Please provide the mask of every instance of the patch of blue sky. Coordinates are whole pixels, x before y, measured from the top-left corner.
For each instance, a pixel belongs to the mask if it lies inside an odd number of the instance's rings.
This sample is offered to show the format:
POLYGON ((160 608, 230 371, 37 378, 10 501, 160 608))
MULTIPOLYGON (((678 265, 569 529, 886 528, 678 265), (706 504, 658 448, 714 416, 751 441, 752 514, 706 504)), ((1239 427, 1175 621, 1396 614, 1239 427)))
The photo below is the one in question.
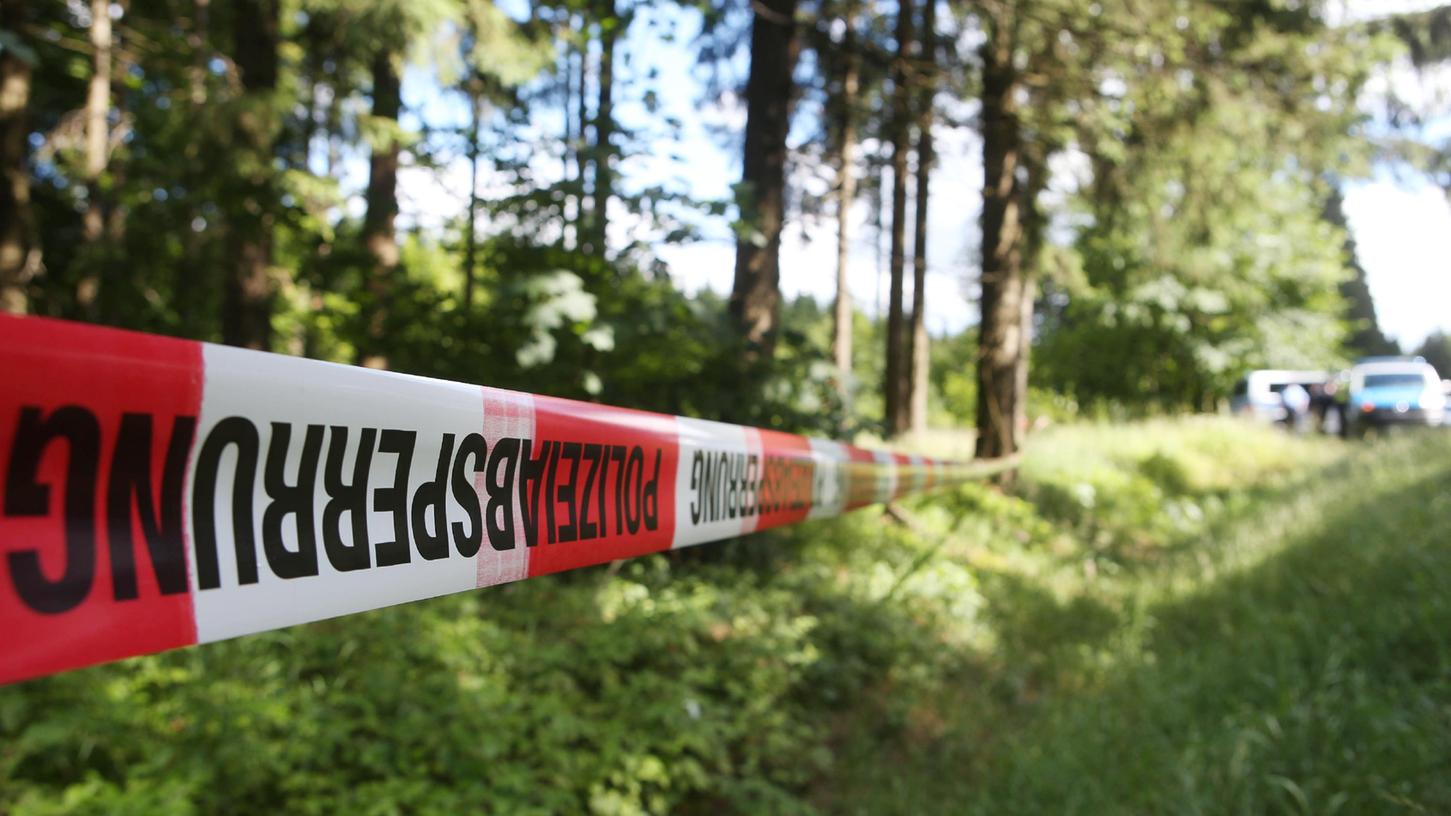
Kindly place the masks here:
MULTIPOLYGON (((667 4, 643 7, 617 51, 616 113, 625 150, 618 167, 620 191, 632 195, 653 187, 699 200, 727 201, 740 174, 740 141, 745 122, 744 104, 733 92, 710 94, 710 88, 742 88, 749 62, 744 48, 722 66, 699 65, 700 16, 695 11, 667 4), (654 110, 645 102, 646 90, 654 93, 654 110)), ((1451 328, 1451 269, 1451 211, 1439 189, 1379 165, 1371 178, 1346 183, 1346 209, 1385 329, 1407 346, 1417 345, 1431 330, 1451 328)), ((929 229, 928 324, 933 333, 957 331, 976 322, 972 283, 976 275, 981 174, 978 139, 970 129, 938 128, 939 160, 931 179, 933 200, 929 229)), ((469 115, 462 95, 442 87, 435 72, 421 63, 404 74, 405 127, 428 135, 450 160, 440 167, 406 167, 400 177, 401 225, 435 231, 456 222, 468 199, 468 165, 456 143, 469 115)), ((611 212, 611 244, 655 243, 654 251, 682 290, 728 292, 734 268, 733 209, 718 217, 666 204, 674 215, 697 226, 699 240, 665 245, 643 220, 621 210, 611 212)), ((788 296, 809 295, 824 303, 835 297, 836 225, 829 203, 814 218, 793 218, 782 240, 782 289, 788 296)), ((852 243, 847 275, 855 303, 870 314, 879 314, 885 291, 884 239, 872 225, 872 204, 862 199, 851 210, 852 243)), ((494 148, 519 151, 536 183, 552 183, 564 177, 561 142, 565 119, 557 101, 532 111, 521 143, 494 148)), ((355 195, 349 211, 358 215, 367 175, 367 153, 354 150, 343 157, 344 188, 355 195)), ((1055 162, 1051 197, 1066 203, 1084 173, 1082 162, 1069 155, 1055 162)), ((791 177, 793 187, 809 197, 830 195, 832 179, 802 164, 791 177)), ((805 96, 789 141, 802 146, 820 125, 815 100, 805 96)), ((513 193, 505 176, 485 173, 478 189, 486 199, 513 193)), ((1430 140, 1451 139, 1451 115, 1426 122, 1422 136, 1430 140)), ((1410 87, 1404 68, 1398 65, 1383 81, 1401 90, 1410 87)), ((972 111, 960 100, 940 98, 961 120, 972 111)), ((520 0, 501 0, 501 7, 518 18, 526 12, 520 0)), ((1347 11, 1350 18, 1364 17, 1368 3, 1356 0, 1347 11)), ((868 138, 862 152, 886 155, 885 146, 868 138)), ((1397 0, 1396 10, 1419 8, 1428 0, 1397 0)), ((1070 225, 1060 222, 1052 236, 1065 241, 1070 225)), ((484 230, 508 228, 508 224, 482 224, 484 230)))

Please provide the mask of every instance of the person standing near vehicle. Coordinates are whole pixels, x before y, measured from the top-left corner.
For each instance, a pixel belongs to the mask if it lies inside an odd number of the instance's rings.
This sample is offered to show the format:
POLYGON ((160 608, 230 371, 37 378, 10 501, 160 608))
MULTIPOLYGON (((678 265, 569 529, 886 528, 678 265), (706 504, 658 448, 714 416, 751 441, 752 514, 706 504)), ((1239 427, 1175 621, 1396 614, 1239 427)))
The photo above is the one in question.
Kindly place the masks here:
POLYGON ((1284 423, 1289 430, 1296 433, 1302 432, 1304 428, 1304 421, 1308 414, 1310 406, 1310 396, 1303 386, 1296 383, 1290 383, 1281 391, 1280 398, 1285 411, 1284 423))

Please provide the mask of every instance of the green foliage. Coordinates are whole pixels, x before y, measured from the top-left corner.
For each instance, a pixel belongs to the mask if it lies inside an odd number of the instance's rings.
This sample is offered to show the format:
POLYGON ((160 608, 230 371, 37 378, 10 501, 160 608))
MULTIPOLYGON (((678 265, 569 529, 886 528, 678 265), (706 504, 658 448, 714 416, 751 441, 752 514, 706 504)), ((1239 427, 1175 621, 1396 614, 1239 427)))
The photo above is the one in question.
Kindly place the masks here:
POLYGON ((1114 47, 1107 62, 1153 57, 1140 79, 1084 104, 1070 97, 1077 144, 1089 157, 1093 173, 1072 220, 1079 225, 1071 252, 1045 258, 1047 296, 1037 382, 1068 393, 1080 406, 1113 405, 1136 411, 1212 408, 1245 369, 1264 367, 1323 368, 1343 362, 1348 329, 1373 331, 1362 303, 1349 310, 1344 297, 1355 295, 1345 237, 1325 203, 1335 197, 1326 180, 1364 169, 1368 147, 1357 135, 1364 115, 1354 102, 1374 66, 1394 52, 1387 38, 1329 26, 1320 3, 1252 4, 1231 13, 1199 13, 1178 18, 1176 33, 1148 29, 1130 59, 1114 47), (1348 313, 1359 325, 1345 326, 1348 313))
MULTIPOLYGON (((978 484, 900 506, 900 521, 871 511, 691 553, 677 553, 112 665, 0 689, 0 813, 630 813, 1149 810, 1369 810, 1386 803, 1451 808, 1446 786, 1423 772, 1445 753, 1444 559, 1427 544, 1442 535, 1444 473, 1415 456, 1420 440, 1365 451, 1212 420, 1051 428, 1032 443, 1017 494, 978 484), (1113 764, 1125 746, 1155 748, 1146 760, 1113 764), (1367 577, 1362 600, 1343 576, 1367 577)), ((832 316, 808 297, 784 303, 776 356, 749 362, 720 296, 679 292, 647 245, 690 238, 693 201, 675 186, 632 187, 625 159, 660 149, 666 136, 600 120, 600 58, 641 7, 562 0, 529 5, 527 20, 484 0, 281 0, 275 87, 248 88, 235 60, 245 5, 131 0, 119 21, 107 170, 88 184, 77 110, 91 71, 80 4, 32 3, 33 43, 0 31, 0 48, 34 56, 32 198, 46 272, 29 285, 34 311, 215 341, 239 236, 266 248, 271 330, 278 351, 352 362, 379 312, 390 366, 411 373, 830 436, 880 433, 883 326, 858 312, 851 399, 842 404, 828 361, 832 316), (441 230, 399 220, 401 259, 391 279, 370 282, 376 247, 365 246, 350 164, 384 142, 400 144, 407 173, 434 171, 467 152, 493 175, 472 242, 458 217, 441 230), (372 61, 409 58, 489 109, 478 130, 416 114, 383 123, 367 115, 372 61), (624 246, 588 246, 590 185, 619 171, 612 203, 640 219, 624 246), (540 155, 575 162, 562 181, 539 179, 540 155), (87 241, 81 217, 99 199, 105 234, 87 241), (571 140, 549 135, 563 109, 575 118, 571 140), (462 302, 467 256, 474 298, 462 302)), ((1246 366, 1333 364, 1347 331, 1345 235, 1323 212, 1326 173, 1354 173, 1363 161, 1355 96, 1382 43, 1364 32, 1327 30, 1317 3, 1254 3, 1244 9, 1105 3, 1086 15, 1078 3, 1044 0, 1021 5, 1025 140, 1039 160, 1072 148, 1090 159, 1092 180, 1066 199, 1063 236, 1037 259, 1046 294, 1030 407, 1034 424, 1059 424, 1110 405, 1140 412, 1209 405, 1246 366)), ((933 340, 933 421, 969 425, 976 414, 976 332, 933 340)), ((863 13, 862 137, 873 138, 890 35, 885 15, 863 13)), ((837 31, 816 25, 805 39, 819 54, 806 102, 834 112, 837 31)), ((613 105, 657 104, 621 46, 613 105)), ((967 455, 969 436, 944 430, 915 441, 933 455, 967 455)), ((968 59, 943 67, 955 92, 976 93, 968 59)), ((743 9, 703 9, 716 37, 743 9)), ((981 25, 980 9, 954 6, 962 32, 981 25)))
POLYGON ((1343 234, 1319 216, 1315 185, 1282 172, 1274 162, 1240 148, 1270 125, 1225 102, 1206 115, 1202 127, 1186 129, 1140 166, 1133 182, 1138 193, 1079 234, 1077 249, 1082 259, 1083 280, 1065 282, 1066 303, 1052 315, 1036 357, 1045 382, 1062 389, 1082 404, 1104 401, 1140 406, 1210 408, 1245 370, 1257 368, 1328 368, 1344 361, 1345 313, 1340 287, 1349 275, 1342 252, 1343 234))
POLYGON ((972 558, 983 602, 973 649, 914 700, 927 726, 891 728, 872 714, 848 733, 840 768, 816 799, 827 812, 874 813, 1370 813, 1439 812, 1451 805, 1451 790, 1436 769, 1445 752, 1451 651, 1436 633, 1451 622, 1443 538, 1451 435, 1420 433, 1369 448, 1300 439, 1217 420, 1065 429, 1043 436, 1028 450, 1024 478, 1029 488, 1086 486, 1113 499, 1092 508, 1026 504, 989 493, 963 492, 978 527, 972 558), (1163 516, 1187 499, 1203 511, 1195 523, 1145 527, 1132 545, 1105 552, 1084 532, 1115 528, 1152 505, 1163 516))
POLYGON ((1451 656, 1434 635, 1451 617, 1441 577, 1447 574, 1445 550, 1432 544, 1444 512, 1446 438, 1409 440, 1356 457, 1341 475, 1304 481, 1297 500, 1249 517, 1206 544, 1199 569, 1181 565, 1173 591, 1139 590, 1146 602, 1124 626, 1135 633, 1114 650, 1115 667, 1087 692, 1046 702, 1030 727, 1012 737, 996 761, 983 768, 983 786, 974 798, 983 812, 1220 812, 1357 813, 1436 812, 1451 803, 1451 790, 1433 769, 1447 750, 1445 708, 1451 694, 1445 669, 1451 656))
POLYGON ((1435 331, 1430 334, 1414 352, 1414 354, 1423 357, 1433 366, 1443 379, 1451 379, 1451 336, 1441 331, 1435 331))
POLYGON ((659 556, 69 673, 0 689, 0 809, 8 813, 455 812, 545 813, 858 812, 1261 811, 1284 807, 1367 812, 1412 803, 1434 813, 1451 803, 1432 758, 1444 755, 1448 614, 1445 559, 1440 553, 1450 436, 1405 438, 1362 448, 1207 419, 1054 429, 1029 448, 1023 477, 1030 495, 1095 493, 1093 506, 1010 496, 980 484, 902 504, 906 525, 870 511, 757 536, 706 551, 659 556))
POLYGON ((929 399, 929 407, 937 407, 939 412, 931 424, 939 427, 974 426, 977 400, 976 363, 977 355, 977 334, 974 329, 956 335, 933 339, 930 350, 932 357, 929 369, 929 376, 933 399, 929 399))

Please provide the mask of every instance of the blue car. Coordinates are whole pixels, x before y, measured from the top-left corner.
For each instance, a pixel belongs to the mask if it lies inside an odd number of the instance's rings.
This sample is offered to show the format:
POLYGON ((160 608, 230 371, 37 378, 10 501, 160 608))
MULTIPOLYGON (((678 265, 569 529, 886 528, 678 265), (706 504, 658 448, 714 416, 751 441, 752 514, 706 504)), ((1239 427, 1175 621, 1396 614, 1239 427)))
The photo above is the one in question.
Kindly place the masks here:
POLYGON ((1347 416, 1352 432, 1363 433, 1369 429, 1393 426, 1440 426, 1444 420, 1447 399, 1439 376, 1432 366, 1420 359, 1366 360, 1351 368, 1347 416))

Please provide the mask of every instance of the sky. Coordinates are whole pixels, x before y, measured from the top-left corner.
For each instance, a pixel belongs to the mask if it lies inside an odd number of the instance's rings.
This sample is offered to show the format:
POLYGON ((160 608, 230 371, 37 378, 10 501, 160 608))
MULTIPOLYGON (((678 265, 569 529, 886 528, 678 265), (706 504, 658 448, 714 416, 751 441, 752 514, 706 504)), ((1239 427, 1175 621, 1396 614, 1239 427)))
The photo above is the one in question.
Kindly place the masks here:
MULTIPOLYGON (((692 19, 673 11, 672 16, 638 19, 621 47, 624 100, 616 106, 622 124, 642 131, 639 148, 621 162, 619 176, 625 183, 640 186, 656 184, 703 199, 726 199, 740 174, 739 141, 746 119, 743 105, 729 93, 718 101, 704 102, 705 69, 697 65, 692 19), (658 72, 659 111, 647 112, 628 78, 643 78, 652 68, 658 72), (659 125, 668 116, 680 121, 677 138, 665 137, 659 125), (665 28, 675 28, 671 42, 658 36, 665 28)), ((1370 178, 1347 181, 1344 206, 1384 331, 1407 348, 1416 347, 1432 330, 1451 330, 1451 206, 1444 192, 1423 179, 1389 166, 1376 166, 1370 178)), ((933 334, 959 331, 978 319, 969 286, 975 271, 981 169, 979 142, 970 128, 937 128, 938 164, 930 180, 933 197, 929 227, 927 321, 933 334)), ((782 290, 788 296, 809 294, 825 304, 835 295, 836 223, 828 204, 817 220, 794 220, 784 234, 781 258, 782 290)), ((697 219, 703 240, 655 247, 678 287, 691 292, 706 288, 727 294, 733 277, 734 243, 725 218, 697 219)), ((468 165, 461 157, 441 170, 406 169, 399 178, 403 222, 437 227, 462 210, 468 187, 468 165)), ((870 314, 878 314, 885 297, 885 265, 868 202, 862 200, 852 209, 852 248, 848 269, 851 293, 858 306, 870 314)), ((405 73, 404 97, 413 113, 405 125, 457 126, 467 118, 458 95, 441 92, 435 78, 419 67, 405 73)), ((1382 71, 1366 98, 1367 111, 1388 90, 1414 101, 1451 100, 1451 68, 1423 75, 1404 62, 1382 71)), ((1348 0, 1337 12, 1348 19, 1433 6, 1438 0, 1348 0)), ((611 244, 620 247, 630 238, 651 238, 643 223, 624 212, 611 212, 611 244)), ((563 127, 557 111, 534 118, 540 143, 551 143, 563 127)), ((797 174, 791 181, 808 199, 829 193, 828 179, 797 174)), ((530 164, 542 181, 560 178, 559 158, 539 154, 530 164)), ((1060 195, 1073 184, 1073 161, 1058 162, 1054 184, 1060 195)), ((728 79, 744 80, 746 61, 744 53, 724 69, 728 79)), ((1430 136, 1451 139, 1451 115, 1434 122, 1430 136)), ((792 134, 792 144, 804 142, 813 118, 808 111, 792 134)), ((359 188, 366 179, 366 161, 360 157, 351 163, 359 188)), ((504 192, 497 180, 483 179, 481 194, 504 192)), ((880 149, 868 140, 862 151, 880 149)))
MULTIPOLYGON (((1446 192, 1415 174, 1382 164, 1368 179, 1352 180, 1344 186, 1345 209, 1361 264, 1365 269, 1382 330, 1409 351, 1419 345, 1434 330, 1451 331, 1451 209, 1446 192)), ((1366 102, 1372 105, 1390 91, 1414 105, 1451 110, 1451 68, 1419 73, 1404 59, 1375 77, 1366 102)), ((1347 16, 1362 19, 1373 15, 1429 9, 1441 0, 1356 0, 1348 4, 1347 16)), ((1423 135, 1442 144, 1451 138, 1451 114, 1430 124, 1423 135)))

